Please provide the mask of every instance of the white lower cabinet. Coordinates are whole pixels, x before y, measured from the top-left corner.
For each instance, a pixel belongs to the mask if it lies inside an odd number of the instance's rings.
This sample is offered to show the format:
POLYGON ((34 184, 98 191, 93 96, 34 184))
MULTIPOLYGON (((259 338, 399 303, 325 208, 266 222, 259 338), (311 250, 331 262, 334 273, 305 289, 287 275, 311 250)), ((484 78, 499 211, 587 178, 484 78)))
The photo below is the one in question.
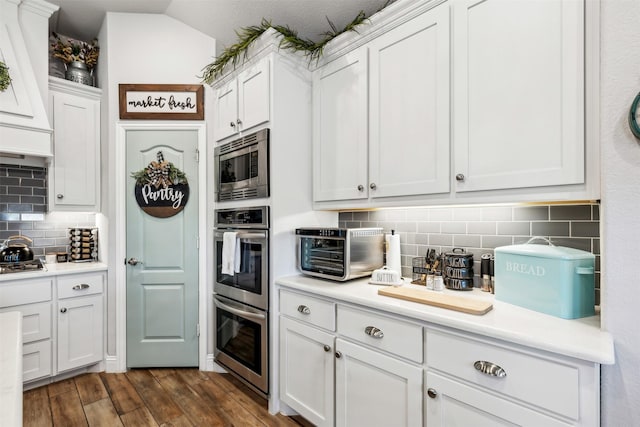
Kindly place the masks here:
POLYGON ((474 426, 491 427, 507 426, 540 427, 568 426, 572 424, 555 419, 481 390, 431 372, 427 372, 425 380, 427 385, 426 414, 426 427, 474 426))
POLYGON ((59 301, 57 354, 58 358, 58 371, 61 372, 98 362, 103 359, 103 333, 95 333, 103 331, 103 318, 102 295, 73 298, 59 301))
POLYGON ((334 336, 329 333, 288 318, 281 317, 280 325, 280 399, 288 405, 295 409, 298 413, 318 427, 332 426, 334 417, 334 336))
POLYGON ((598 363, 581 360, 443 326, 435 323, 398 317, 392 313, 368 308, 329 297, 320 297, 286 289, 280 289, 280 400, 317 426, 359 427, 416 426, 434 427, 499 426, 600 426, 600 367, 598 363))
POLYGON ((336 406, 336 426, 345 427, 369 427, 373 426, 416 427, 422 426, 422 369, 417 366, 341 339, 336 339, 336 388, 335 392, 336 406))
POLYGON ((333 302, 299 293, 280 290, 280 400, 317 426, 371 427, 404 426, 422 426, 422 327, 367 311, 339 305, 333 302), (393 355, 416 359, 415 363, 393 355))
POLYGON ((102 294, 105 276, 101 273, 88 273, 85 274, 65 276, 57 278, 58 302, 57 325, 58 336, 57 341, 57 366, 59 372, 65 371, 98 362, 103 359, 103 329, 104 319, 102 294))
POLYGON ((54 280, 50 278, 28 280, 13 280, 0 283, 0 312, 19 311, 22 315, 23 369, 23 381, 25 382, 49 376, 52 374, 52 340, 53 336, 52 323, 52 308, 54 280))
POLYGON ((433 329, 428 329, 426 333, 426 364, 425 391, 427 427, 466 425, 499 426, 513 425, 526 426, 599 426, 599 368, 597 364, 584 362, 497 342, 475 336, 433 329))
POLYGON ((22 312, 23 340, 23 383, 45 379, 63 372, 97 363, 103 360, 104 321, 103 298, 103 289, 106 276, 104 272, 94 272, 33 279, 14 280, 0 282, 0 312, 17 311, 22 312))

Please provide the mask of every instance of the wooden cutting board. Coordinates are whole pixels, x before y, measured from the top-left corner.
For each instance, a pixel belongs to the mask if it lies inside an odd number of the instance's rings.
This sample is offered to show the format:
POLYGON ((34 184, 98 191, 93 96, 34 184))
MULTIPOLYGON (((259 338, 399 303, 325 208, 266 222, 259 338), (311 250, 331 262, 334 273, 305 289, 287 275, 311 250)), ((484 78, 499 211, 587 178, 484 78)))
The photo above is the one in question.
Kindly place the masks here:
POLYGON ((482 315, 491 310, 493 306, 491 302, 463 296, 454 295, 402 286, 403 287, 380 288, 377 293, 381 295, 439 307, 463 312, 476 315, 482 315))

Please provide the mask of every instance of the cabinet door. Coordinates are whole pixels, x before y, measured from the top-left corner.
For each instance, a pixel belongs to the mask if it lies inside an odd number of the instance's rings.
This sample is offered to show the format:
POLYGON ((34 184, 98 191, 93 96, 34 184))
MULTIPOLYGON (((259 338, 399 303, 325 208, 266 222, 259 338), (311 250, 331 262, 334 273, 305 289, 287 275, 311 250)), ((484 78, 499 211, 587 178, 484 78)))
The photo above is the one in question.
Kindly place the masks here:
POLYGON ((456 191, 468 191, 576 184, 584 182, 584 23, 584 1, 492 0, 461 0, 453 3, 453 68, 454 108, 453 125, 455 156, 456 191))
POLYGON ((262 123, 269 121, 270 117, 270 95, 269 60, 265 59, 239 74, 237 83, 238 89, 238 109, 237 124, 242 132, 262 123))
POLYGON ((367 162, 367 52, 366 48, 360 48, 324 66, 315 72, 313 77, 314 129, 313 151, 314 201, 323 201, 368 198, 367 162))
POLYGON ((371 427, 404 426, 422 426, 422 369, 408 363, 342 340, 336 339, 336 426, 352 427, 363 426, 371 427))
POLYGON ((567 426, 572 425, 498 397, 487 392, 452 380, 428 371, 426 375, 426 386, 427 390, 426 403, 426 427, 471 426, 496 427, 512 426, 533 427, 546 426, 544 427, 567 426))
POLYGON ((98 201, 98 176, 100 170, 99 159, 99 101, 71 94, 51 92, 53 99, 54 152, 53 167, 53 190, 50 194, 50 201, 53 209, 60 208, 64 210, 96 210, 98 201))
POLYGON ((98 362, 103 360, 103 307, 102 294, 93 296, 60 300, 58 304, 58 340, 57 344, 58 354, 58 372, 98 362))
POLYGON ((238 106, 237 80, 235 79, 216 89, 215 94, 214 130, 216 140, 218 141, 237 133, 238 129, 237 123, 238 115, 237 116, 238 106))
POLYGON ((23 382, 29 381, 44 377, 50 376, 52 372, 52 344, 50 339, 28 343, 23 345, 22 367, 23 371, 23 382))
POLYGON ((369 170, 370 182, 376 186, 370 193, 370 197, 382 197, 440 193, 449 192, 450 184, 449 95, 449 3, 444 3, 385 34, 375 39, 369 44, 370 58, 370 109, 369 170))
POLYGON ((301 415, 318 427, 334 425, 334 337, 330 334, 287 318, 280 317, 280 399, 297 411, 301 415))

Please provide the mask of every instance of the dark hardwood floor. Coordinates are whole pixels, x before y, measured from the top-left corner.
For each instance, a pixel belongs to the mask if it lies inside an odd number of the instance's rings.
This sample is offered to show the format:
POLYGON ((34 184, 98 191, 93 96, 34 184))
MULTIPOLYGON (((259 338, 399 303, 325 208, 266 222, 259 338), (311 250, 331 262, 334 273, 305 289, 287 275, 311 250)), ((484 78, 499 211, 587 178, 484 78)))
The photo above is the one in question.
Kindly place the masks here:
POLYGON ((24 426, 166 426, 268 426, 299 427, 304 421, 280 415, 272 416, 267 412, 267 401, 230 375, 199 371, 195 369, 135 369, 124 373, 90 373, 30 390, 24 392, 23 419, 24 426))

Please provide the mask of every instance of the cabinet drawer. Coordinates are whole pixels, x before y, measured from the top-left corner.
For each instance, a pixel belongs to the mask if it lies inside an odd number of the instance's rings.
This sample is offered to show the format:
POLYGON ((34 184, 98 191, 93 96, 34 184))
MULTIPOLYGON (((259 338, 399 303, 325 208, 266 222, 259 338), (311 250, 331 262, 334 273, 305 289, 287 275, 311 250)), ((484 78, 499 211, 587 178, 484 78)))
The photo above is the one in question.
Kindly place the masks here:
POLYGON ((331 331, 335 331, 335 303, 311 296, 288 291, 286 290, 280 290, 280 312, 285 315, 331 331))
POLYGON ((422 343, 422 327, 418 325, 401 320, 378 314, 343 306, 338 306, 338 333, 341 335, 376 348, 386 351, 419 363, 423 362, 422 343))
POLYGON ((426 354, 428 370, 435 369, 494 391, 574 419, 579 419, 579 392, 580 388, 579 367, 557 360, 553 360, 459 336, 450 335, 439 331, 428 330, 426 336, 426 354), (480 367, 473 366, 478 362, 487 362, 500 367, 506 375, 501 377, 482 372, 480 367))
POLYGON ((51 340, 44 340, 23 345, 23 382, 24 382, 52 375, 52 355, 51 340))
POLYGON ((59 276, 57 280, 58 286, 58 298, 60 299, 86 295, 97 294, 102 293, 103 289, 103 284, 104 274, 100 273, 91 273, 93 274, 88 274, 64 276, 59 276))
POLYGON ((7 307, 27 304, 45 301, 50 301, 52 298, 52 278, 42 279, 13 281, 0 284, 0 307, 7 307))
POLYGON ((0 312, 13 311, 19 311, 22 315, 22 340, 24 344, 31 342, 51 338, 51 325, 52 319, 51 314, 52 306, 52 302, 43 302, 45 303, 32 304, 8 308, 0 309, 0 312))

